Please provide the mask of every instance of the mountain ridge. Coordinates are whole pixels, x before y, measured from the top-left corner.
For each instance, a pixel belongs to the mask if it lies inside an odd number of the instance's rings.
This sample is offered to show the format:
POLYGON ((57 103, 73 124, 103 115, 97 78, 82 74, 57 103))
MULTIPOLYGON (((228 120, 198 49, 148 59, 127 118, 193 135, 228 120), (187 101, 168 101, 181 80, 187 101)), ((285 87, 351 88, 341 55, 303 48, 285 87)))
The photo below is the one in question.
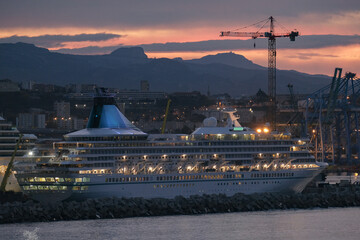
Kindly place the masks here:
MULTIPOLYGON (((44 48, 39 48, 34 45, 22 43, 10 44, 0 44, 0 79, 7 78, 20 82, 32 81, 40 83, 50 83, 60 85, 72 83, 94 83, 106 87, 113 87, 123 89, 138 89, 141 80, 149 81, 151 91, 175 92, 180 91, 199 91, 206 94, 209 85, 212 94, 223 93, 228 93, 233 96, 252 95, 256 93, 259 88, 267 89, 267 68, 255 64, 241 55, 231 53, 223 53, 205 56, 199 59, 186 60, 163 58, 149 58, 141 47, 122 47, 109 54, 99 55, 75 55, 52 52, 44 48)), ((330 83, 330 77, 283 70, 277 70, 277 90, 278 94, 288 93, 287 84, 292 83, 296 92, 310 93, 330 83)))

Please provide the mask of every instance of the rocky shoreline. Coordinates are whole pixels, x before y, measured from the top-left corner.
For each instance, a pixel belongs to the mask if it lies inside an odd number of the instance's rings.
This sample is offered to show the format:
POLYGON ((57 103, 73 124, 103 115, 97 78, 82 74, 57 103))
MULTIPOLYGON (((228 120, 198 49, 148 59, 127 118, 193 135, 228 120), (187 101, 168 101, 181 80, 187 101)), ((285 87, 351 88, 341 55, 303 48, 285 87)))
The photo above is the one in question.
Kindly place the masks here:
MULTIPOLYGON (((329 187, 322 189, 308 189, 305 193, 299 194, 291 194, 269 193, 247 195, 241 194, 236 194, 230 197, 223 195, 213 195, 193 196, 186 198, 180 196, 173 199, 113 198, 95 199, 91 199, 81 202, 77 202, 73 201, 54 204, 42 204, 17 195, 10 198, 15 201, 1 201, 0 206, 0 223, 39 222, 43 222, 63 220, 75 220, 96 219, 137 217, 146 216, 181 215, 213 213, 255 211, 286 209, 301 209, 360 206, 360 186, 351 185, 346 187, 329 187)), ((0 198, 4 200, 6 195, 2 194, 0 198)))

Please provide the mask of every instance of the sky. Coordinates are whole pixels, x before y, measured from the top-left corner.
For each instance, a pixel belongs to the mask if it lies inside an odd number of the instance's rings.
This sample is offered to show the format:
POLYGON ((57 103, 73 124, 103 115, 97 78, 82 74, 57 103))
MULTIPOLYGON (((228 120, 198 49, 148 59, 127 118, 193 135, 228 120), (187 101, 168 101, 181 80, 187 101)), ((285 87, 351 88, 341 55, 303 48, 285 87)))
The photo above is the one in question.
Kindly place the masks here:
MULTIPOLYGON (((283 33, 297 29, 301 36, 291 43, 288 38, 277 38, 277 67, 281 69, 294 70, 314 74, 332 75, 335 67, 342 67, 345 72, 350 71, 360 74, 360 0, 304 0, 300 1, 278 0, 147 0, 16 0, 7 1, 2 0, 0 4, 0 43, 28 42, 57 52, 77 54, 106 54, 120 47, 135 46, 142 46, 149 57, 155 58, 166 57, 171 58, 180 57, 184 59, 200 58, 205 55, 231 51, 242 55, 260 65, 267 66, 267 39, 229 38, 219 37, 220 31, 236 30, 250 32, 259 30, 262 24, 253 24, 272 16, 276 19, 274 32, 283 33)), ((260 31, 267 32, 270 25, 266 25, 260 31)))

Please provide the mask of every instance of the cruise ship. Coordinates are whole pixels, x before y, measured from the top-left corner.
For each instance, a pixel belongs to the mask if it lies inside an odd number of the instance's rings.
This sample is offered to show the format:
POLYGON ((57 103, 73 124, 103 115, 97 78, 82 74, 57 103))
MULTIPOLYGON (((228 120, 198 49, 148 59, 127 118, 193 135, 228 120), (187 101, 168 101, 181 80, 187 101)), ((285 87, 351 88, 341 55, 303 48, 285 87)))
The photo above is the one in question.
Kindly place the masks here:
POLYGON ((236 193, 243 193, 247 194, 267 192, 301 192, 310 181, 325 168, 325 164, 317 162, 307 149, 307 142, 301 139, 294 139, 288 134, 271 132, 266 128, 256 131, 239 124, 232 111, 228 112, 227 126, 218 126, 215 118, 204 119, 204 125, 188 135, 182 134, 146 134, 132 124, 120 111, 112 95, 99 90, 94 98, 94 104, 88 120, 87 128, 64 135, 64 141, 54 143, 51 153, 33 151, 23 158, 27 161, 17 163, 15 167, 17 179, 24 193, 36 200, 42 201, 81 200, 89 198, 119 197, 170 198, 180 195, 186 197, 193 195, 214 194, 225 194, 230 196, 236 193))
MULTIPOLYGON (((16 128, 12 126, 11 122, 6 121, 3 117, 0 116, 0 183, 2 182, 5 172, 13 154, 18 141, 20 136, 19 132, 16 128)), ((32 134, 23 134, 22 141, 17 150, 15 157, 15 159, 22 156, 35 146, 35 142, 38 138, 32 134)), ((15 174, 11 174, 8 179, 6 187, 6 191, 20 191, 20 188, 14 175, 15 174)))

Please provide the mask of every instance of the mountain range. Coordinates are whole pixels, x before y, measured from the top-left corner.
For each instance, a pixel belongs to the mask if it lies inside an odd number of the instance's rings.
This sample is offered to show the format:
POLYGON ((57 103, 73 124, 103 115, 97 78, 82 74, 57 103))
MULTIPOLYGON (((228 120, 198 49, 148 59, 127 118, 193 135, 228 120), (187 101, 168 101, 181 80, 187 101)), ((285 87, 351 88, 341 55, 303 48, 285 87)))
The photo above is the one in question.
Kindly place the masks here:
MULTIPOLYGON (((46 83, 60 85, 64 85, 72 83, 94 83, 100 86, 124 89, 139 89, 140 81, 145 80, 149 81, 151 91, 179 92, 184 91, 199 91, 206 94, 209 86, 211 94, 228 93, 234 97, 242 95, 254 95, 260 88, 267 92, 267 68, 256 64, 242 56, 231 52, 205 56, 199 59, 188 60, 161 58, 157 59, 148 58, 143 49, 139 47, 120 48, 109 54, 101 55, 76 55, 57 53, 25 43, 5 43, 0 45, 0 79, 7 78, 18 82, 33 81, 39 83, 46 83)), ((295 71, 283 70, 277 70, 277 92, 281 94, 288 93, 287 85, 291 82, 296 93, 310 93, 330 83, 330 77, 322 75, 312 75, 295 71)))

